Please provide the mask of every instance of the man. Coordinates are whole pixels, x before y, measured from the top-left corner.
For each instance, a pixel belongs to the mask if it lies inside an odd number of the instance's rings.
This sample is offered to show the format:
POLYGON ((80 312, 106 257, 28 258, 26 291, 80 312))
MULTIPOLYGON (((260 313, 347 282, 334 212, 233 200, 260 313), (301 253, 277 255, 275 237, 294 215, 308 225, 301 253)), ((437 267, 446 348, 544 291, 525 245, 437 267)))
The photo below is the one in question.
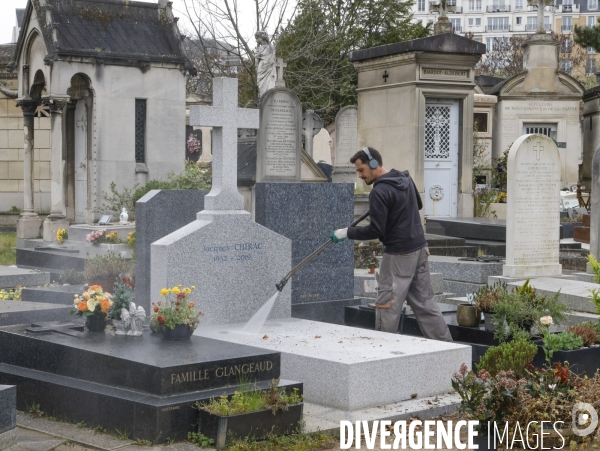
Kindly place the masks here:
POLYGON ((403 302, 407 300, 415 315, 423 335, 428 338, 445 341, 452 341, 450 332, 437 303, 433 299, 434 293, 431 285, 428 261, 429 253, 419 213, 423 206, 420 196, 412 179, 407 171, 401 172, 394 169, 388 171, 383 167, 380 152, 368 146, 355 154, 349 161, 355 165, 359 177, 368 185, 374 185, 369 197, 370 224, 364 227, 352 227, 332 232, 331 237, 334 242, 340 242, 347 238, 355 240, 366 240, 379 239, 385 246, 379 277, 378 295, 376 302, 376 329, 392 333, 397 333, 403 302))

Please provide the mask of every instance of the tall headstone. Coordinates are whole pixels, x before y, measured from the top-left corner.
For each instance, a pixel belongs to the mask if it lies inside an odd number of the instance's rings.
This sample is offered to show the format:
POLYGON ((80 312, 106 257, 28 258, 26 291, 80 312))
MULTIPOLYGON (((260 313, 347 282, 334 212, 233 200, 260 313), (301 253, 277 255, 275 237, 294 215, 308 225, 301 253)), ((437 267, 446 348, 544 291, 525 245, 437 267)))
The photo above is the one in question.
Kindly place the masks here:
MULTIPOLYGON (((252 221, 250 214, 244 210, 244 198, 237 190, 238 128, 257 129, 259 121, 257 110, 238 108, 238 91, 237 80, 232 78, 214 78, 213 83, 213 106, 191 106, 190 125, 213 127, 213 174, 212 189, 205 197, 204 210, 198 213, 195 221, 153 243, 151 247, 151 293, 156 296, 163 287, 169 287, 180 284, 184 286, 197 286, 191 297, 204 313, 203 324, 220 324, 247 321, 276 291, 275 285, 291 268, 291 241, 284 237, 252 221)), ((286 287, 278 298, 268 318, 285 318, 291 315, 291 288, 286 287)))
POLYGON ((156 301, 158 297, 155 292, 153 297, 150 290, 151 278, 151 244, 156 241, 192 222, 196 219, 196 213, 204 209, 204 198, 208 191, 200 190, 152 190, 136 202, 136 278, 135 300, 137 305, 142 305, 148 313, 152 301, 156 301))
POLYGON ((354 183, 356 179, 355 167, 350 163, 350 159, 358 150, 358 108, 355 106, 348 106, 341 109, 336 116, 335 127, 335 159, 333 173, 333 182, 347 182, 354 183))
POLYGON ((524 277, 556 276, 562 274, 562 267, 559 263, 559 237, 560 233, 559 210, 561 161, 559 152, 553 140, 544 135, 521 135, 510 148, 508 160, 507 203, 506 262, 503 268, 503 275, 509 277, 524 277))
POLYGON ((590 228, 590 246, 589 253, 598 259, 600 256, 600 180, 600 147, 598 147, 594 153, 592 161, 592 177, 591 198, 590 209, 591 207, 590 228))
POLYGON ((302 123, 303 131, 304 148, 307 154, 313 157, 314 138, 322 129, 324 125, 323 120, 312 110, 306 110, 303 115, 303 119, 302 123))
POLYGON ((257 167, 256 182, 300 182, 301 178, 302 124, 302 106, 296 94, 286 88, 277 87, 270 90, 261 97, 260 104, 260 126, 258 131, 257 154, 257 167))

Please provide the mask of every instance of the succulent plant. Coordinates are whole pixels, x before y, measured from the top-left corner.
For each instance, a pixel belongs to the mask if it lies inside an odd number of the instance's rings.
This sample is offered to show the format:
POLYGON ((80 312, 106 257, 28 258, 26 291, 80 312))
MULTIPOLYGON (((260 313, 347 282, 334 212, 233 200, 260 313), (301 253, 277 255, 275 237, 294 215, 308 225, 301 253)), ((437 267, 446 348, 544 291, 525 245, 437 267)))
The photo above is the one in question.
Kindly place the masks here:
POLYGON ((526 365, 531 362, 537 353, 538 349, 536 345, 524 339, 514 340, 515 341, 506 342, 494 347, 490 347, 477 365, 478 370, 486 369, 493 377, 501 371, 513 371, 516 376, 521 376, 524 372, 526 365))

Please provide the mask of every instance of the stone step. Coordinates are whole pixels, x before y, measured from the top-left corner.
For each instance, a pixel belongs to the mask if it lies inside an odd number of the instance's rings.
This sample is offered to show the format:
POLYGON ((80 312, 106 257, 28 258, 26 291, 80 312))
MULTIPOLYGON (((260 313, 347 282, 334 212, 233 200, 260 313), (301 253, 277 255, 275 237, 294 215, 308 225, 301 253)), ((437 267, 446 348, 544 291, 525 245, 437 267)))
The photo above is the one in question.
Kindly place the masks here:
POLYGON ((18 286, 26 287, 29 286, 41 286, 50 283, 50 273, 29 269, 4 266, 0 266, 0 289, 7 288, 14 288, 18 286))
POLYGON ((491 262, 461 261, 458 257, 438 256, 431 255, 429 259, 430 271, 443 274, 445 280, 449 280, 463 282, 468 282, 478 284, 483 284, 487 283, 488 277, 493 276, 502 275, 502 270, 503 262, 491 262))
POLYGON ((587 256, 588 250, 569 250, 565 251, 561 250, 559 254, 559 262, 564 270, 571 270, 586 271, 587 259, 586 254, 587 256))
POLYGON ((429 248, 439 247, 456 246, 465 246, 465 238, 457 238, 430 234, 426 234, 426 238, 429 248))
POLYGON ((478 256, 479 249, 475 246, 447 246, 445 247, 430 248, 431 255, 447 256, 462 257, 474 257, 478 256))
POLYGON ((592 283, 597 283, 593 280, 595 275, 590 273, 580 272, 581 273, 576 273, 572 274, 576 277, 576 279, 583 282, 592 283))
MULTIPOLYGON (((560 290, 559 299, 567 305, 570 310, 578 312, 596 313, 596 307, 591 301, 590 294, 590 290, 599 289, 598 284, 578 281, 580 280, 550 278, 548 277, 543 277, 530 280, 530 284, 539 294, 552 296, 560 290)), ((523 285, 525 280, 507 283, 508 287, 514 287, 523 285)))

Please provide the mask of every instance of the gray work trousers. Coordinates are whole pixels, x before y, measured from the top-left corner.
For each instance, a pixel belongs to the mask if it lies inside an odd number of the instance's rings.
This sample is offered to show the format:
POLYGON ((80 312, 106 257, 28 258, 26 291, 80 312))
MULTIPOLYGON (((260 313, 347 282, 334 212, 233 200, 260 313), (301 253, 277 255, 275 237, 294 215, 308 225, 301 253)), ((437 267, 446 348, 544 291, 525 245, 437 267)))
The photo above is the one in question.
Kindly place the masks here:
POLYGON ((405 300, 408 302, 414 313, 422 333, 427 338, 452 342, 452 337, 439 307, 433 298, 434 294, 430 279, 428 259, 429 252, 427 246, 409 254, 395 255, 384 253, 381 264, 379 276, 376 316, 376 330, 393 333, 397 333, 402 309, 405 300))

